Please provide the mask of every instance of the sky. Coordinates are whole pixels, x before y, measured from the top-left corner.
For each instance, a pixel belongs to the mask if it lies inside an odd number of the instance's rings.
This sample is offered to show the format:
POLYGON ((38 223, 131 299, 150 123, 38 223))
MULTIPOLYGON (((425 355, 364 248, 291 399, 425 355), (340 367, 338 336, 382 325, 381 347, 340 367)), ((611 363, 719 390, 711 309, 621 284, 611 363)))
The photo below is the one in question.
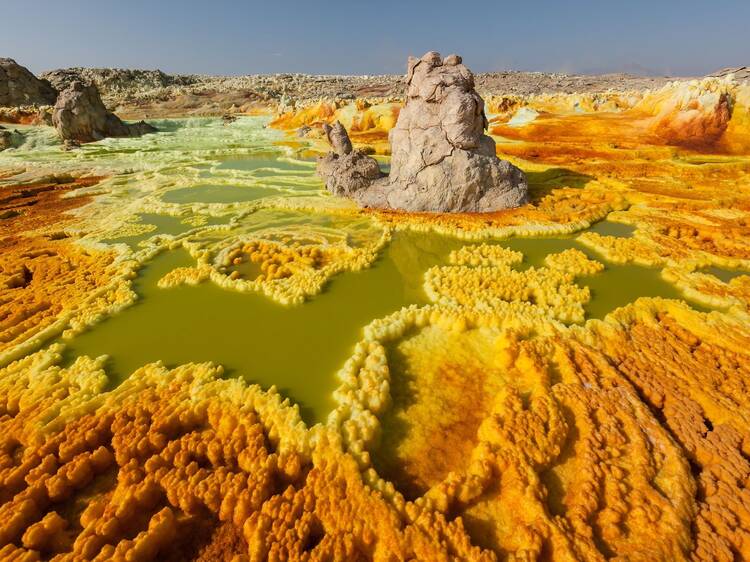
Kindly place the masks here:
POLYGON ((750 0, 596 0, 514 1, 494 0, 419 1, 409 0, 277 0, 255 1, 225 0, 2 0, 0 31, 0 57, 10 57, 36 73, 51 69, 77 66, 160 69, 169 73, 236 74, 276 73, 361 74, 404 73, 407 55, 419 56, 429 50, 462 55, 465 63, 476 72, 514 70, 578 73, 627 72, 639 74, 685 76, 702 75, 724 67, 750 65, 750 0))

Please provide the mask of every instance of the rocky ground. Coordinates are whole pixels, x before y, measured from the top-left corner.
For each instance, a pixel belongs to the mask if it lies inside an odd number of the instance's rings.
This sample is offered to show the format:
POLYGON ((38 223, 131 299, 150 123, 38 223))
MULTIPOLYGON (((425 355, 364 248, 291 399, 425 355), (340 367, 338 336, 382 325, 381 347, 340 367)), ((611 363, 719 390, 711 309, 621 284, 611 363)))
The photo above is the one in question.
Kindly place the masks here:
MULTIPOLYGON (((107 107, 128 118, 144 118, 178 114, 213 115, 239 110, 246 111, 271 106, 277 107, 319 98, 338 99, 350 99, 367 97, 398 98, 404 94, 404 75, 354 76, 286 74, 234 76, 170 75, 157 70, 137 70, 70 68, 50 71, 40 75, 59 90, 65 89, 74 80, 96 83, 107 107)), ((476 74, 477 90, 481 95, 498 94, 532 95, 542 93, 561 93, 641 90, 661 87, 675 77, 645 77, 622 74, 611 74, 595 76, 508 71, 508 72, 476 74)))
MULTIPOLYGON (((321 97, 349 98, 354 97, 379 97, 402 96, 404 88, 404 75, 363 75, 359 76, 288 74, 230 76, 190 75, 170 75, 157 70, 141 70, 70 68, 50 71, 40 75, 61 91, 75 80, 96 83, 105 99, 114 101, 132 96, 183 91, 197 92, 207 89, 226 91, 237 89, 251 90, 263 98, 280 99, 284 96, 297 99, 313 99, 321 97)), ((481 93, 530 95, 542 93, 568 93, 605 91, 609 89, 624 90, 638 90, 663 86, 675 77, 647 77, 624 74, 582 75, 534 72, 507 71, 492 73, 476 73, 477 88, 481 93)))
MULTIPOLYGON (((2 95, 4 90, 0 84, 0 106, 37 105, 55 103, 51 92, 64 90, 75 80, 96 85, 107 108, 128 119, 136 119, 179 116, 212 116, 238 112, 251 113, 286 109, 318 99, 341 100, 360 98, 402 98, 404 90, 404 75, 366 75, 358 76, 285 74, 236 76, 172 75, 156 70, 98 68, 71 68, 51 70, 42 74, 39 80, 9 59, 1 59, 7 63, 6 74, 24 78, 24 85, 33 95, 25 97, 2 95), (3 99, 11 97, 13 103, 2 103, 3 99)), ((507 71, 476 74, 476 88, 481 96, 498 95, 531 96, 546 93, 592 93, 610 91, 640 91, 662 87, 668 82, 686 78, 668 77, 647 77, 624 74, 584 75, 534 72, 507 71)), ((5 110, 0 112, 0 121, 27 122, 33 120, 34 113, 5 110)), ((735 74, 738 79, 747 79, 750 73, 747 67, 719 70, 715 75, 735 74)))

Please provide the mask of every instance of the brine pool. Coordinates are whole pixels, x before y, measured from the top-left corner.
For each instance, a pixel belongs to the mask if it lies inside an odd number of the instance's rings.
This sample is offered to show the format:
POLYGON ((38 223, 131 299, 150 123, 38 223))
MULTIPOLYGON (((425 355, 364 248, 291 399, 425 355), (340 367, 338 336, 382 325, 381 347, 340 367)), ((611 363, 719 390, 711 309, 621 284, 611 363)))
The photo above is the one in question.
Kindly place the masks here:
MULTIPOLYGON (((67 344, 66 355, 69 361, 80 355, 109 355, 106 368, 116 385, 141 365, 160 360, 169 367, 188 362, 210 361, 225 366, 227 376, 240 376, 265 388, 275 385, 283 395, 299 404, 303 418, 309 423, 322 422, 334 407, 332 393, 338 383, 334 375, 344 363, 369 322, 411 304, 428 303, 422 287, 424 271, 435 265, 447 264, 449 252, 465 245, 465 241, 436 234, 399 231, 373 266, 359 272, 348 272, 335 276, 320 294, 298 306, 281 305, 260 294, 238 292, 221 288, 209 282, 166 289, 157 288, 157 282, 165 274, 178 267, 194 265, 194 260, 183 250, 164 251, 145 265, 135 283, 139 299, 135 304, 76 337, 67 344)), ((589 287, 593 297, 585 307, 587 318, 603 318, 606 314, 643 296, 685 299, 676 288, 662 279, 659 270, 635 265, 604 264, 604 272, 578 279, 578 283, 589 287)), ((493 242, 524 253, 524 261, 518 268, 542 267, 545 256, 571 248, 579 249, 594 259, 605 260, 571 238, 518 238, 493 242)))
MULTIPOLYGON (((169 367, 184 363, 210 361, 224 366, 227 376, 239 376, 267 388, 275 385, 282 394, 298 404, 307 423, 323 421, 334 406, 331 393, 338 384, 334 373, 344 364, 367 324, 407 305, 427 303, 422 286, 426 269, 447 263, 449 253, 467 242, 438 234, 398 231, 373 265, 361 271, 338 274, 327 283, 322 293, 298 306, 283 306, 262 295, 225 290, 209 282, 166 289, 157 288, 158 279, 175 268, 195 264, 185 250, 164 250, 143 264, 133 286, 139 297, 136 303, 64 343, 67 363, 82 355, 109 357, 105 367, 115 386, 142 365, 159 360, 169 367)), ((115 188, 100 203, 98 214, 115 223, 141 223, 155 226, 150 232, 129 236, 102 236, 103 241, 137 253, 157 235, 180 237, 196 228, 194 224, 219 225, 239 216, 226 233, 250 232, 276 211, 267 201, 308 199, 324 209, 334 204, 314 174, 314 162, 295 159, 279 142, 284 135, 266 128, 264 118, 244 118, 225 127, 219 119, 156 121, 161 132, 138 139, 109 139, 70 153, 61 151, 56 137, 43 129, 29 129, 27 145, 2 153, 0 164, 11 166, 15 163, 115 170, 115 188), (202 223, 191 220, 203 213, 202 223)), ((519 238, 491 241, 522 252, 525 260, 517 268, 540 267, 547 255, 575 247, 606 265, 605 271, 576 281, 591 288, 592 299, 585 307, 587 318, 598 318, 643 296, 685 299, 676 288, 662 279, 659 269, 609 263, 571 237, 558 238, 519 238)), ((296 210, 281 227, 335 231, 338 227, 296 210)), ((591 230, 607 236, 632 236, 633 226, 606 221, 593 225, 591 230)))

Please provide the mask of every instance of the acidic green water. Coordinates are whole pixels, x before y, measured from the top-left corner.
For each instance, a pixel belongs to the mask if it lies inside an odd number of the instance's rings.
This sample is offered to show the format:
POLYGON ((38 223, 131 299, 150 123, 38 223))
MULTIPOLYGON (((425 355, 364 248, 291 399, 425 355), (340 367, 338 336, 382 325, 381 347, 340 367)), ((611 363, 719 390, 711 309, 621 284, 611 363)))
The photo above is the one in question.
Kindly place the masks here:
POLYGON ((712 266, 701 270, 703 273, 707 273, 719 279, 725 283, 729 283, 733 279, 739 276, 744 275, 750 275, 750 273, 745 271, 737 270, 730 270, 712 266))
POLYGON ((252 201, 266 197, 279 196, 280 192, 272 188, 253 186, 246 186, 242 187, 231 185, 204 184, 191 187, 181 188, 167 192, 162 198, 163 202, 170 203, 186 204, 195 203, 228 203, 252 201))
POLYGON ((278 154, 268 153, 251 158, 242 157, 224 158, 216 168, 220 170, 232 170, 253 171, 255 176, 262 177, 277 176, 281 173, 292 171, 301 172, 309 171, 312 167, 302 163, 278 158, 278 154))
MULTIPOLYGON (((139 222, 156 226, 156 230, 132 236, 127 236, 101 240, 105 243, 111 244, 124 243, 133 249, 137 249, 141 242, 160 235, 165 235, 178 236, 187 232, 195 228, 195 226, 183 222, 184 218, 152 213, 138 214, 139 222)), ((229 221, 229 217, 207 217, 205 225, 212 225, 225 224, 229 221)))
POLYGON ((587 230, 590 232, 594 232, 603 236, 608 236, 628 238, 632 236, 635 230, 634 226, 626 224, 605 220, 596 223, 587 230))
MULTIPOLYGON (((66 352, 69 360, 79 355, 110 355, 106 368, 115 381, 121 381, 137 368, 147 363, 161 360, 169 367, 188 362, 211 361, 223 365, 230 376, 241 376, 266 388, 276 385, 282 393, 301 405, 304 419, 309 422, 322 421, 333 406, 331 394, 336 385, 335 374, 350 354, 353 346, 361 337, 361 329, 371 321, 412 303, 421 304, 427 302, 422 288, 424 272, 432 265, 446 264, 449 252, 462 246, 464 242, 444 236, 404 232, 396 234, 384 254, 372 267, 360 272, 342 274, 334 278, 322 293, 304 304, 292 307, 282 306, 261 295, 236 292, 220 288, 210 283, 166 289, 157 288, 158 279, 174 268, 192 264, 191 258, 183 251, 164 252, 143 268, 134 288, 141 298, 136 304, 72 340, 66 352)), ((579 280, 591 288, 593 297, 586 309, 589 317, 599 318, 641 296, 682 297, 673 287, 661 279, 658 270, 634 266, 608 266, 604 272, 579 280)), ((496 243, 524 252, 527 265, 541 267, 546 255, 574 247, 590 253, 571 238, 559 239, 513 239, 496 243)))
MULTIPOLYGON (((585 307, 587 318, 602 318, 617 308, 633 302, 640 297, 660 297, 681 300, 686 300, 685 296, 675 287, 662 278, 659 269, 630 264, 625 265, 611 264, 585 246, 579 243, 572 236, 560 238, 515 238, 497 243, 524 254, 524 261, 516 268, 523 269, 533 266, 543 268, 545 256, 573 248, 581 251, 591 259, 604 263, 605 268, 602 272, 577 279, 577 284, 588 286, 591 293, 591 299, 585 307)), ((700 310, 706 309, 692 301, 691 306, 700 310)))
MULTIPOLYGON (((662 278, 659 269, 643 267, 632 265, 613 265, 605 262, 605 270, 600 273, 580 278, 578 283, 589 287, 591 295, 589 303, 584 307, 588 318, 596 318, 601 319, 614 310, 633 302, 640 297, 659 297, 687 301, 686 297, 672 285, 662 278)), ((692 308, 702 311, 707 311, 705 307, 693 301, 688 301, 692 308)))
MULTIPOLYGON (((276 385, 283 394, 301 405, 304 418, 310 422, 323 420, 333 406, 331 394, 336 385, 335 374, 347 359, 364 326, 408 304, 427 302, 423 289, 423 274, 429 267, 447 263, 448 253, 466 243, 450 237, 399 231, 371 269, 335 276, 320 294, 302 305, 286 308, 261 295, 234 292, 206 283, 160 290, 156 283, 167 271, 193 262, 183 250, 163 252, 144 266, 134 284, 140 301, 68 342, 67 357, 110 355, 106 366, 116 385, 141 365, 161 359, 168 367, 188 362, 210 361, 225 366, 228 376, 241 376, 266 388, 276 385)), ((42 127, 28 133, 26 145, 0 154, 0 165, 11 167, 18 164, 54 167, 55 171, 87 167, 115 177, 101 185, 106 193, 95 212, 108 216, 113 230, 134 220, 130 209, 140 209, 139 221, 157 226, 154 232, 104 241, 129 245, 132 249, 160 234, 179 236, 190 232, 191 242, 217 251, 228 237, 321 243, 341 243, 359 247, 380 235, 380 227, 367 217, 354 218, 309 211, 312 206, 322 211, 344 203, 326 195, 314 171, 314 162, 295 159, 293 153, 279 144, 283 133, 266 128, 265 118, 241 118, 227 127, 218 119, 167 120, 154 122, 161 132, 136 139, 108 139, 71 152, 62 151, 53 133, 42 127), (200 231, 183 220, 203 211, 198 203, 233 204, 222 217, 206 215, 203 224, 213 225, 235 219, 226 229, 200 231), (158 214, 165 204, 178 207, 181 217, 158 214), (289 205, 275 206, 265 200, 271 195, 289 198, 289 205)), ((660 278, 659 270, 630 265, 608 265, 604 272, 577 280, 592 289, 592 300, 586 308, 588 317, 601 317, 641 296, 682 297, 677 290, 660 278)), ((523 252, 526 258, 519 268, 542 267, 546 255, 577 247, 592 258, 603 260, 571 238, 514 239, 494 242, 523 252)), ((563 184, 583 187, 590 178, 560 169, 529 175, 534 190, 547 191, 563 184)), ((590 230, 609 236, 631 236, 633 228, 604 220, 590 230)), ((249 264, 243 274, 252 278, 256 273, 249 264)))
POLYGON ((160 234, 164 234, 176 236, 191 230, 193 227, 182 222, 182 218, 169 215, 165 215, 150 213, 144 213, 139 215, 139 222, 156 226, 155 230, 136 235, 104 240, 102 241, 106 243, 122 243, 126 244, 132 248, 137 248, 139 243, 160 234))
POLYGON ((428 268, 447 259, 448 252, 461 243, 444 238, 412 234, 397 234, 393 242, 374 266, 361 272, 342 274, 333 279, 321 294, 300 306, 284 307, 263 296, 226 290, 209 283, 165 289, 157 288, 158 279, 174 268, 193 264, 185 251, 163 252, 143 269, 135 284, 140 300, 134 305, 78 336, 67 345, 66 356, 70 361, 79 355, 97 356, 106 354, 110 356, 106 369, 115 382, 121 381, 137 368, 147 363, 161 360, 169 367, 188 362, 211 361, 224 366, 230 376, 241 376, 266 388, 276 385, 283 394, 301 405, 304 419, 309 422, 322 421, 333 406, 331 394, 336 385, 334 374, 343 364, 361 336, 361 329, 373 319, 384 316, 408 304, 426 301, 422 288, 422 274, 428 268))

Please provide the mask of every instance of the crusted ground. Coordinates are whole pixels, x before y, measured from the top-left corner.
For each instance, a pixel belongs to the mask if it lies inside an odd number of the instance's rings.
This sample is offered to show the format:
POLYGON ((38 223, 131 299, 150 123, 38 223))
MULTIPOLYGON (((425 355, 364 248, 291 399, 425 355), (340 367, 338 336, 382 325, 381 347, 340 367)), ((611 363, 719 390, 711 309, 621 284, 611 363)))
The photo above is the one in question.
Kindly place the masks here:
MULTIPOLYGON (((206 166, 184 171, 189 144, 178 144, 162 163, 158 151, 140 153, 142 168, 123 155, 139 147, 129 143, 102 164, 94 146, 76 160, 27 165, 17 158, 0 173, 0 336, 0 559, 257 560, 603 560, 733 560, 750 558, 750 412, 746 399, 750 374, 750 203, 747 87, 730 80, 713 79, 644 92, 567 95, 504 96, 488 102, 499 155, 513 159, 529 176, 531 205, 495 214, 442 216, 362 211, 330 198, 282 191, 312 181, 304 168, 275 172, 274 197, 239 203, 173 203, 166 195, 200 182, 206 166), (326 422, 309 428, 280 390, 249 385, 212 364, 146 365, 113 389, 104 358, 82 357, 71 363, 64 360, 66 338, 133 303, 132 277, 159 252, 183 247, 194 264, 165 273, 160 286, 206 282, 302 306, 342 274, 372 267, 394 236, 406 229, 456 236, 455 248, 423 273, 424 302, 371 321, 337 376, 334 406, 326 422), (667 282, 713 310, 705 313, 677 301, 644 297, 597 320, 586 320, 586 305, 595 298, 585 279, 617 263, 650 265, 667 282), (552 252, 532 268, 501 239, 508 236, 572 235, 595 259, 574 248, 552 252), (111 165, 112 178, 76 176, 28 180, 55 167, 102 169, 111 165), (603 219, 633 228, 628 236, 586 229, 603 219), (170 232, 144 218, 155 212, 172 220, 170 232)), ((315 152, 317 125, 344 116, 361 124, 352 139, 380 151, 398 104, 360 101, 325 109, 318 103, 279 115, 276 125, 292 132, 276 142, 315 152), (291 137, 301 125, 312 127, 307 138, 291 137)), ((251 189, 271 172, 214 171, 212 181, 251 189)), ((257 134, 217 125, 220 134, 257 134)), ((203 155, 219 148, 200 144, 203 155)))

